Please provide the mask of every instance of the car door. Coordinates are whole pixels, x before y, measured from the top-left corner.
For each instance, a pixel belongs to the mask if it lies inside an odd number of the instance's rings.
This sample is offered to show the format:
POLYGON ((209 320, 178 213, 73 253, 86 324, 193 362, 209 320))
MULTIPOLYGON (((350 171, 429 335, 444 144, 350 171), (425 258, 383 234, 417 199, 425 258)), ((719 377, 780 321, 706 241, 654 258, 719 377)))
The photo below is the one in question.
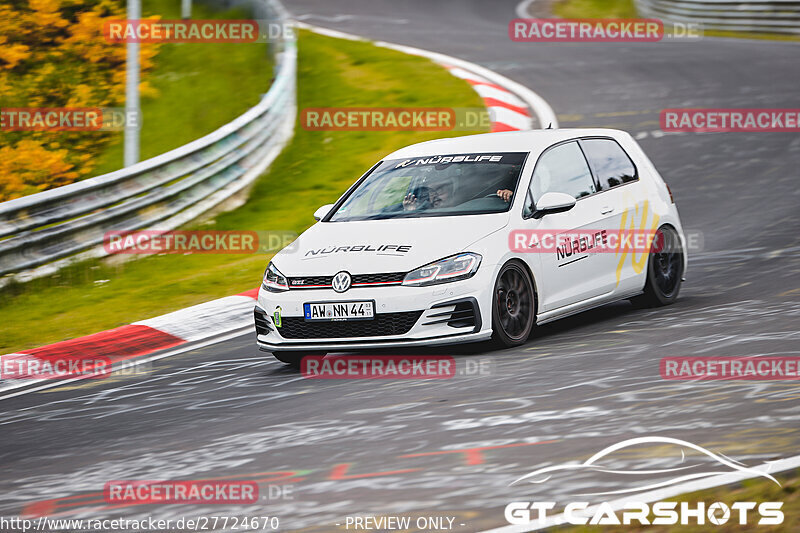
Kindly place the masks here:
POLYGON ((603 272, 604 254, 598 253, 603 233, 611 229, 610 220, 604 210, 604 200, 596 195, 596 186, 588 163, 576 139, 549 147, 540 157, 536 165, 528 194, 530 205, 526 207, 527 223, 541 237, 540 252, 532 254, 538 258, 540 265, 537 283, 539 313, 546 312, 606 294, 612 290, 608 283, 608 274, 603 272), (567 212, 547 214, 537 219, 535 212, 536 201, 546 192, 559 192, 569 194, 576 198, 576 205, 567 212), (549 243, 543 240, 550 237, 549 243))
POLYGON ((643 275, 647 259, 647 245, 642 243, 651 229, 653 215, 639 181, 638 170, 632 159, 615 139, 603 137, 580 138, 580 145, 594 174, 598 191, 596 196, 599 201, 601 212, 608 218, 604 222, 614 232, 613 246, 607 248, 608 253, 604 253, 597 259, 602 277, 598 283, 607 290, 615 291, 621 294, 629 292, 639 284, 633 279, 643 275))

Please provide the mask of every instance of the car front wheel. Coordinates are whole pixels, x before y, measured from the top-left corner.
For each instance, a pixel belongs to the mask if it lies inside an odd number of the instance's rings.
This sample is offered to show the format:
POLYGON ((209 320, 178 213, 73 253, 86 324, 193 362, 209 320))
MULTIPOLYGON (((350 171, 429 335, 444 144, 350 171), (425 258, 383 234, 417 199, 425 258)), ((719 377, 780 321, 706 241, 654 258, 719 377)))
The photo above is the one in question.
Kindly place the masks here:
POLYGON ((499 273, 495 284, 493 297, 492 316, 493 338, 500 344, 506 347, 518 346, 524 343, 530 334, 534 324, 535 316, 535 298, 532 281, 526 269, 519 262, 512 261, 503 266, 499 273))

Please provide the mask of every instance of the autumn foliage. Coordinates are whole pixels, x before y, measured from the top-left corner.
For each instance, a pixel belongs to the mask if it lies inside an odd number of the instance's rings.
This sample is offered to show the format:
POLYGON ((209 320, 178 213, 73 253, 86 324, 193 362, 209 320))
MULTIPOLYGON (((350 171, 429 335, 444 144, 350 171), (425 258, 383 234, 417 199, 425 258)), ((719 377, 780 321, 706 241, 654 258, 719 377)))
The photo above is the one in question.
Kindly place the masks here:
MULTIPOLYGON (((83 107, 124 107, 126 45, 108 43, 102 35, 105 20, 126 18, 122 0, 3 0, 0 4, 0 108, 83 107)), ((104 150, 113 139, 113 133, 101 131, 56 132, 52 131, 0 131, 0 201, 71 183, 91 175, 95 156, 104 150)), ((152 68, 157 45, 140 45, 142 77, 152 68)), ((143 95, 152 94, 152 90, 145 81, 139 86, 143 95)))

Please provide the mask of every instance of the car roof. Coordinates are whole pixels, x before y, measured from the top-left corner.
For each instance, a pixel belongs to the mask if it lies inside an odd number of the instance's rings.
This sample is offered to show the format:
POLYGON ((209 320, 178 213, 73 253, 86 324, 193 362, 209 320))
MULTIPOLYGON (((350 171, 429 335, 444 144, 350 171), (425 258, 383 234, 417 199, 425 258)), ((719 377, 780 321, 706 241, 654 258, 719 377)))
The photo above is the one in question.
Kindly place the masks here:
POLYGON ((556 143, 573 138, 589 136, 603 136, 618 139, 630 136, 625 131, 601 128, 582 129, 550 129, 492 133, 471 135, 427 141, 408 146, 387 155, 384 159, 397 159, 435 155, 496 152, 532 152, 539 153, 548 147, 556 143))

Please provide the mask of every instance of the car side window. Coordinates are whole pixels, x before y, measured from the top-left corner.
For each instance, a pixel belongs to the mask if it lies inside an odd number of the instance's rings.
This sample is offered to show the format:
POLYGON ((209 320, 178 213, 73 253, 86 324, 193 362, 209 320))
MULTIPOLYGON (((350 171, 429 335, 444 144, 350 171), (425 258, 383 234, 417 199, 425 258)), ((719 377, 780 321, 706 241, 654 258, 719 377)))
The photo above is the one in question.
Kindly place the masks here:
POLYGON ((628 182, 638 180, 636 169, 630 158, 616 141, 609 139, 581 139, 581 145, 599 183, 600 190, 606 190, 628 182))
POLYGON ((588 164, 581 149, 575 140, 556 146, 547 150, 540 158, 536 165, 530 189, 531 197, 535 203, 547 192, 560 192, 568 194, 577 199, 595 193, 596 189, 588 164))

